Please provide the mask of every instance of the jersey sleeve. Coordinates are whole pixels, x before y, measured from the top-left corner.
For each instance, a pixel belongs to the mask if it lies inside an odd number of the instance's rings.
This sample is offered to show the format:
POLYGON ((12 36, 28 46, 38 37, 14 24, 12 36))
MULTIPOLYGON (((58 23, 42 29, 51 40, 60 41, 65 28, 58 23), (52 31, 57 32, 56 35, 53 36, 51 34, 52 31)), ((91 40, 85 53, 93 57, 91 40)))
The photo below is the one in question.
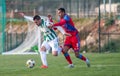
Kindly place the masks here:
POLYGON ((70 21, 70 17, 67 15, 65 15, 64 18, 65 21, 70 21))
POLYGON ((67 15, 65 15, 63 19, 60 20, 60 22, 54 24, 53 26, 61 26, 65 24, 66 24, 67 21, 70 21, 70 17, 67 15))
POLYGON ((54 24, 53 26, 61 26, 65 24, 67 22, 63 19, 61 19, 60 22, 54 24))
POLYGON ((29 16, 24 16, 25 19, 33 22, 33 17, 29 16))

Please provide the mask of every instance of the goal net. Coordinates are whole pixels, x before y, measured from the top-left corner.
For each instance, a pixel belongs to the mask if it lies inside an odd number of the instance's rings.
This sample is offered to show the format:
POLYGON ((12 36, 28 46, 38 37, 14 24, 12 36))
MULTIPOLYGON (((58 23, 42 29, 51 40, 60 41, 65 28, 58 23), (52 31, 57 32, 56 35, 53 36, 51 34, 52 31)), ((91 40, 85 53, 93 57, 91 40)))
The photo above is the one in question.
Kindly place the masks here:
MULTIPOLYGON (((27 35, 25 39, 21 45, 20 45, 16 48, 7 52, 1 53, 4 54, 37 54, 37 52, 35 52, 31 51, 31 48, 36 45, 38 45, 38 48, 40 48, 41 42, 41 36, 42 36, 40 31, 39 28, 38 29, 36 25, 35 25, 31 16, 25 16, 23 17, 27 20, 28 26, 27 35)), ((41 16, 42 19, 47 20, 48 20, 48 18, 44 16, 41 16)))

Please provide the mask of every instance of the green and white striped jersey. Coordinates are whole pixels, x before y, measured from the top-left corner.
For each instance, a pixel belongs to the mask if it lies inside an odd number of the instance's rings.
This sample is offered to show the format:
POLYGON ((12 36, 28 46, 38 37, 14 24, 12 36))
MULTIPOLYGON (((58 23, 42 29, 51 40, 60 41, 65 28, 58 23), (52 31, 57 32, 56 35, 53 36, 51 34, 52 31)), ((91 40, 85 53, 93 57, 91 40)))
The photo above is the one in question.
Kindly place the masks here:
POLYGON ((44 40, 46 41, 50 41, 56 38, 57 36, 53 29, 50 29, 46 26, 49 26, 49 22, 48 21, 44 21, 42 18, 42 23, 39 27, 39 28, 43 34, 44 36, 44 40))

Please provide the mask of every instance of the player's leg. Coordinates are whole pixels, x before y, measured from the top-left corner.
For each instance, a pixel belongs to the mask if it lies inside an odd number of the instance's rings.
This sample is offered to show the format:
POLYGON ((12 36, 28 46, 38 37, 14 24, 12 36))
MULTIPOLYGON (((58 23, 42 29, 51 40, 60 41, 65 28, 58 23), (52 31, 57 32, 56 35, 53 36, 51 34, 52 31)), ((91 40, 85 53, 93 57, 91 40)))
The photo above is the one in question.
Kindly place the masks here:
POLYGON ((72 62, 71 58, 68 52, 68 51, 70 48, 71 47, 67 46, 64 45, 62 52, 67 61, 69 65, 68 66, 69 68, 73 68, 74 66, 72 62))
POLYGON ((77 36, 72 37, 71 41, 72 40, 74 40, 72 43, 72 47, 74 51, 76 57, 86 62, 88 67, 90 67, 90 63, 88 59, 86 57, 79 53, 80 49, 80 42, 78 34, 77 36))
POLYGON ((64 40, 64 45, 62 51, 62 52, 64 55, 69 64, 72 64, 72 61, 68 52, 68 51, 71 47, 71 42, 69 37, 66 37, 65 42, 64 40))
POLYGON ((42 46, 40 52, 40 53, 42 64, 41 68, 47 68, 48 64, 47 63, 46 55, 46 51, 44 50, 46 50, 44 46, 42 46))
POLYGON ((70 57, 68 53, 66 52, 70 49, 68 48, 70 47, 66 46, 62 49, 62 47, 60 48, 58 44, 58 39, 57 38, 55 39, 50 42, 49 43, 49 44, 52 48, 52 54, 55 56, 57 56, 60 51, 61 53, 61 50, 69 64, 73 67, 73 65, 70 57))
POLYGON ((80 59, 86 62, 87 66, 90 67, 90 63, 89 59, 84 56, 81 54, 78 53, 80 52, 75 51, 75 56, 80 59))
POLYGON ((68 52, 68 51, 71 47, 71 44, 68 37, 66 37, 64 44, 64 46, 62 48, 62 52, 69 65, 67 66, 71 67, 69 68, 74 67, 72 61, 68 52))
POLYGON ((58 55, 61 51, 62 50, 59 46, 58 39, 56 37, 55 39, 47 43, 49 44, 49 45, 52 49, 52 55, 54 56, 58 56, 58 55))
POLYGON ((48 68, 47 60, 46 51, 49 47, 46 41, 45 40, 42 44, 40 51, 40 53, 42 64, 41 68, 48 68))

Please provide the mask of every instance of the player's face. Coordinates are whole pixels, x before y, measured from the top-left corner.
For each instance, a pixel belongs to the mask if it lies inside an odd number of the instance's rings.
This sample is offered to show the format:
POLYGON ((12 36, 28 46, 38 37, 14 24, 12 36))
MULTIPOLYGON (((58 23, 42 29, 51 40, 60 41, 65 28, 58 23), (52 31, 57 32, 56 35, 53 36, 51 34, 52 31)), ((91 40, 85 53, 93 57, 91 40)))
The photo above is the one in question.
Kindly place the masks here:
POLYGON ((40 26, 41 22, 41 18, 40 20, 35 19, 34 22, 36 25, 40 26))
POLYGON ((65 13, 59 10, 57 12, 60 18, 63 18, 65 13))

